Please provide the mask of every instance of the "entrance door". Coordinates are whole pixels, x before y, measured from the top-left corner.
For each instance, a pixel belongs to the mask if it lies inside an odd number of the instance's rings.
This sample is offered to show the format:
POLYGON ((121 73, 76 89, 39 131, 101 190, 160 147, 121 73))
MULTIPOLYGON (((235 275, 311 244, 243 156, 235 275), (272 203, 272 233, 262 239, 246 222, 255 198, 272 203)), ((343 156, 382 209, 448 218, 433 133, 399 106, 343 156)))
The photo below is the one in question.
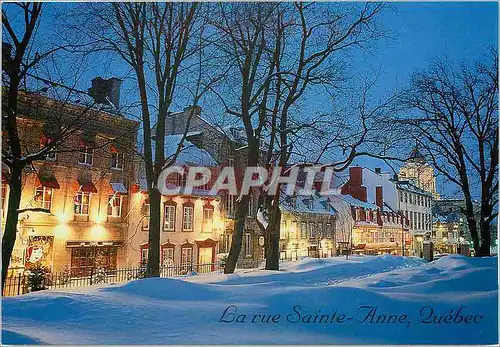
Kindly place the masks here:
POLYGON ((84 276, 88 276, 101 268, 109 270, 110 269, 116 269, 117 259, 117 247, 78 247, 72 248, 71 257, 71 276, 75 277, 84 276))
POLYGON ((199 268, 198 272, 208 272, 212 271, 213 263, 212 265, 213 253, 213 248, 211 247, 202 247, 198 250, 199 252, 198 261, 198 268, 199 268))

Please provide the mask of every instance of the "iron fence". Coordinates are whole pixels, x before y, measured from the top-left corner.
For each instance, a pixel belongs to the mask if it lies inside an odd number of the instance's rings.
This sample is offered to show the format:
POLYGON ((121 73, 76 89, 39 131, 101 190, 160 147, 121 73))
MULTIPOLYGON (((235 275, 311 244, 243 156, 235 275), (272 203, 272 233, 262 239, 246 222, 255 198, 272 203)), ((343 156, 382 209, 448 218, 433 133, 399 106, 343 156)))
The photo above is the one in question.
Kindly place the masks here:
MULTIPOLYGON (((20 273, 11 275, 6 278, 3 290, 3 296, 13 296, 20 295, 39 290, 63 288, 82 287, 106 283, 118 283, 136 279, 144 278, 146 274, 146 267, 138 267, 136 268, 119 268, 115 269, 93 268, 87 273, 83 275, 75 275, 70 272, 66 272, 46 273, 37 284, 28 273, 20 273)), ((221 274, 224 270, 224 262, 217 262, 215 263, 198 264, 190 263, 164 266, 160 267, 160 277, 169 278, 197 274, 221 274)), ((254 269, 258 268, 262 260, 248 259, 239 259, 237 265, 237 269, 254 269)), ((282 262, 298 260, 298 257, 288 258, 281 257, 279 261, 282 262)))
MULTIPOLYGON (((72 276, 70 272, 65 272, 47 273, 40 277, 40 281, 36 281, 35 276, 25 273, 14 274, 7 277, 3 289, 3 296, 13 296, 25 294, 32 291, 61 288, 82 287, 105 283, 117 283, 135 279, 145 278, 146 272, 146 267, 136 267, 138 268, 98 269, 91 269, 87 275, 83 276, 72 276)), ((186 264, 172 265, 160 267, 160 277, 166 278, 198 274, 216 274, 223 273, 225 263, 219 262, 217 263, 196 264, 190 263, 186 264)))

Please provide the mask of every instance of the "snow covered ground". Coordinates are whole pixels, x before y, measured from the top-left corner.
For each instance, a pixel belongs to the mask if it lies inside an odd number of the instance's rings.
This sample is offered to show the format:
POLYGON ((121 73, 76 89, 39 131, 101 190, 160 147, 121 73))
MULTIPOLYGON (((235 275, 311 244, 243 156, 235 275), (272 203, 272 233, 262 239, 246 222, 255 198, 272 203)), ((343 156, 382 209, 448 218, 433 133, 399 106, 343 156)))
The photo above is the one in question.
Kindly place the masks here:
POLYGON ((449 256, 428 264, 418 259, 387 256, 372 257, 366 256, 350 258, 304 259, 300 261, 282 264, 282 271, 241 271, 232 275, 200 275, 177 279, 148 279, 119 284, 64 290, 44 291, 23 296, 3 299, 2 335, 4 344, 237 344, 268 343, 307 344, 496 344, 498 340, 498 265, 496 257, 478 259, 459 256, 449 256))

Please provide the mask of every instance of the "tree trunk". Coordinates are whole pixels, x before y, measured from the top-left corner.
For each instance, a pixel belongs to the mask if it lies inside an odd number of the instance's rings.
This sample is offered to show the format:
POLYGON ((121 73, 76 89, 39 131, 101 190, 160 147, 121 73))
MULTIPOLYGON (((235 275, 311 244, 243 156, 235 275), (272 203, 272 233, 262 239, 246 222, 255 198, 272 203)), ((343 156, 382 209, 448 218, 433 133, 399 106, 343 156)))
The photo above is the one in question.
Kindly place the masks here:
POLYGON ((234 273, 236 266, 241 250, 243 233, 245 225, 245 221, 248 208, 249 196, 244 194, 239 202, 236 203, 235 208, 235 214, 234 231, 232 236, 232 240, 230 250, 226 264, 224 269, 224 273, 227 274, 234 273))
POLYGON ((149 237, 148 254, 147 277, 160 277, 160 241, 161 219, 161 196, 158 189, 154 188, 149 192, 150 208, 150 220, 149 237))
POLYGON ((481 239, 480 252, 480 256, 484 257, 485 256, 489 256, 491 255, 491 251, 490 247, 491 245, 491 241, 490 224, 486 222, 481 222, 481 239))
POLYGON ((19 166, 14 166, 12 170, 9 185, 10 190, 9 192, 8 207, 5 228, 2 240, 2 294, 7 275, 11 257, 16 240, 18 219, 19 217, 18 209, 20 205, 22 185, 22 168, 19 166))
POLYGON ((279 244, 280 236, 281 216, 281 212, 279 208, 279 204, 276 204, 270 207, 269 222, 268 228, 266 230, 266 270, 279 270, 279 244))

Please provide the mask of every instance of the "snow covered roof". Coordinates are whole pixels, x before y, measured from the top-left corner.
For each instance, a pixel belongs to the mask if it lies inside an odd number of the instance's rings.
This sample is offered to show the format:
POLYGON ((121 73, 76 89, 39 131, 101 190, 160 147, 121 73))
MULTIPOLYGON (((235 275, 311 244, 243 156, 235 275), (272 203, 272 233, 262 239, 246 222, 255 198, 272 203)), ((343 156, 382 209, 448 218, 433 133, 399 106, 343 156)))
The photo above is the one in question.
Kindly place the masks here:
MULTIPOLYGON (((176 163, 181 164, 189 164, 209 166, 214 166, 218 165, 217 161, 215 160, 209 152, 203 149, 198 147, 194 144, 188 140, 188 137, 197 135, 202 132, 197 131, 187 133, 186 137, 183 142, 183 146, 176 159, 176 163)), ((172 157, 175 153, 177 149, 178 144, 182 139, 182 135, 169 135, 165 137, 165 157, 167 158, 172 157)))
POLYGON ((359 207, 360 207, 371 210, 376 210, 380 208, 374 204, 373 204, 359 200, 349 195, 341 194, 337 195, 334 196, 338 197, 346 202, 352 206, 359 207))
POLYGON ((398 181, 396 182, 398 189, 402 189, 413 193, 424 195, 431 197, 432 195, 431 193, 424 190, 418 187, 406 179, 405 181, 398 181))
POLYGON ((293 213, 306 213, 319 214, 336 215, 337 211, 331 206, 327 198, 315 195, 309 195, 305 196, 285 197, 285 202, 279 205, 282 211, 293 213), (294 205, 292 199, 296 200, 295 201, 294 205))
MULTIPOLYGON (((183 188, 181 186, 181 191, 178 196, 183 196, 204 197, 218 197, 217 193, 212 193, 211 190, 202 189, 198 188, 193 188, 191 193, 189 194, 184 194, 182 191, 183 188)), ((141 191, 143 192, 147 192, 147 182, 146 178, 139 178, 139 186, 141 191)), ((167 184, 167 187, 171 188, 175 188, 175 186, 171 184, 167 184)))

